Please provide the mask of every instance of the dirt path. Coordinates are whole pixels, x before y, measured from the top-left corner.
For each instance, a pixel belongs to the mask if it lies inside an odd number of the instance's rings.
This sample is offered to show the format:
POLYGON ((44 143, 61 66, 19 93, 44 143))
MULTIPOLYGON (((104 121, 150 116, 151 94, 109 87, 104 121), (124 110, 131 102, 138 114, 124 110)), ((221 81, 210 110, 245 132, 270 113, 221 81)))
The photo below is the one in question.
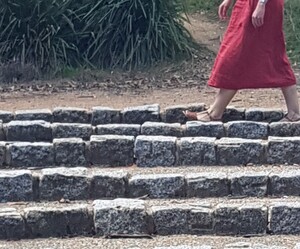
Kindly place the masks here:
MULTIPOLYGON (((156 85, 155 79, 151 81, 137 79, 132 80, 122 79, 109 88, 102 88, 107 83, 102 83, 88 90, 83 86, 76 90, 67 88, 60 91, 37 91, 31 88, 19 88, 17 91, 12 88, 8 91, 1 91, 1 84, 0 87, 0 110, 11 110, 49 108, 53 108, 59 106, 67 106, 89 108, 95 106, 107 106, 116 108, 120 108, 145 104, 158 103, 163 107, 173 105, 200 102, 211 104, 215 95, 216 90, 205 86, 214 57, 210 52, 204 52, 200 58, 195 59, 196 63, 186 61, 184 65, 165 70, 168 71, 164 76, 164 72, 160 72, 164 78, 156 85)), ((211 50, 215 52, 219 49, 220 37, 224 32, 226 24, 209 19, 204 15, 199 13, 191 16, 188 27, 197 42, 205 45, 211 50)), ((238 107, 284 107, 284 102, 280 90, 245 90, 238 93, 231 104, 238 107)), ((296 74, 300 79, 300 73, 296 74)))
POLYGON ((222 36, 225 31, 227 23, 225 22, 219 21, 216 19, 209 18, 203 13, 195 13, 189 17, 190 22, 187 26, 193 37, 199 44, 203 44, 204 45, 209 49, 214 52, 217 53, 219 48, 220 42, 222 36))
MULTIPOLYGON (((158 103, 163 108, 167 106, 200 102, 202 103, 211 104, 215 95, 215 90, 206 88, 202 89, 193 88, 189 89, 177 89, 157 90, 140 93, 134 93, 112 94, 108 92, 96 91, 91 92, 89 91, 65 93, 54 94, 47 96, 31 94, 11 94, 0 101, 0 110, 12 110, 33 109, 61 107, 68 106, 75 107, 90 108, 94 106, 106 106, 116 108, 121 108, 138 105, 158 103)), ((278 90, 258 90, 254 91, 246 90, 238 93, 231 103, 231 105, 238 107, 263 107, 270 108, 275 107, 280 108, 284 107, 284 101, 280 91, 278 90)))

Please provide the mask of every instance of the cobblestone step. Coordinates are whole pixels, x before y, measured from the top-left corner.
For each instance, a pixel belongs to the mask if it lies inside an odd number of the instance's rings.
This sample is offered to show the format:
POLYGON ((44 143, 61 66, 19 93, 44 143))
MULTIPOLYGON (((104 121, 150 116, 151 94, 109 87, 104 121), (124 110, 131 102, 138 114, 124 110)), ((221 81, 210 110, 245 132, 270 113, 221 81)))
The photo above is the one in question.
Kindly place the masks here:
POLYGON ((95 165, 99 167, 106 167, 129 166, 135 164, 139 167, 150 167, 165 166, 163 167, 202 165, 238 165, 261 164, 300 164, 300 136, 296 137, 270 137, 266 140, 254 139, 231 138, 193 137, 180 138, 167 136, 137 136, 107 135, 92 135, 90 141, 84 141, 80 138, 68 138, 54 139, 53 142, 0 142, 0 167, 14 167, 21 168, 32 167, 67 166, 86 166, 95 165))
POLYGON ((0 204, 0 239, 12 239, 46 237, 77 236, 107 236, 127 234, 136 235, 172 235, 181 234, 247 236, 264 236, 268 234, 300 234, 300 197, 296 198, 287 198, 283 200, 249 198, 245 199, 229 199, 223 198, 219 199, 153 200, 130 199, 96 200, 92 202, 61 203, 55 202, 24 203, 11 205, 7 204, 0 204))
POLYGON ((300 136, 300 122, 276 122, 270 123, 251 121, 231 121, 227 123, 217 122, 208 122, 190 121, 183 125, 179 123, 147 122, 141 124, 106 124, 94 126, 90 124, 70 123, 51 123, 40 120, 35 120, 31 121, 12 121, 3 125, 0 120, 0 141, 17 141, 40 142, 47 142, 52 141, 57 138, 81 138, 88 141, 92 135, 124 135, 136 137, 140 135, 164 136, 183 137, 214 137, 218 138, 227 137, 254 139, 266 139, 271 136, 288 137, 300 136))
MULTIPOLYGON (((61 108, 10 112, 0 111, 0 198, 0 240, 27 238, 73 236, 104 236, 111 237, 115 235, 158 236, 183 234, 198 235, 214 235, 246 237, 276 235, 300 234, 300 169, 300 122, 292 123, 275 123, 283 117, 283 110, 255 108, 249 109, 228 107, 221 122, 187 122, 182 110, 201 111, 206 109, 205 104, 196 103, 184 106, 172 106, 163 110, 156 104, 126 108, 122 110, 105 107, 95 107, 90 110, 79 108, 61 108), (246 165, 246 167, 235 167, 229 165, 246 165), (273 166, 286 164, 291 166, 273 166)), ((180 243, 177 247, 166 245, 152 247, 158 249, 213 249, 215 245, 206 243, 194 248, 180 243)), ((263 244, 244 244, 232 245, 228 244, 223 248, 273 248, 263 244)))
POLYGON ((212 249, 299 249, 300 245, 300 237, 291 235, 268 235, 261 237, 244 238, 229 236, 220 236, 208 235, 204 236, 190 235, 175 235, 171 236, 152 236, 152 239, 142 238, 133 238, 111 239, 91 237, 56 238, 34 239, 29 239, 18 241, 1 241, 0 249, 39 249, 43 248, 48 249, 80 249, 84 248, 127 249, 159 249, 163 248, 172 249, 198 249, 202 247, 212 249))
POLYGON ((45 168, 41 170, 0 170, 0 202, 35 201, 58 201, 62 199, 69 200, 101 199, 106 198, 147 198, 151 199, 160 198, 190 198, 229 197, 233 198, 258 197, 262 198, 268 196, 275 198, 300 195, 300 170, 297 166, 283 168, 270 166, 264 167, 253 168, 223 167, 218 168, 208 167, 189 167, 176 170, 172 169, 160 168, 151 171, 134 169, 105 169, 80 167, 68 168, 64 167, 54 168, 45 168))
MULTIPOLYGON (((15 112, 0 110, 0 118, 5 124, 13 120, 43 120, 49 122, 76 123, 92 124, 93 125, 117 123, 142 124, 148 121, 155 122, 163 121, 169 123, 185 123, 187 120, 182 112, 183 110, 200 111, 207 109, 206 105, 202 103, 194 103, 187 105, 178 105, 168 107, 162 110, 158 104, 154 104, 124 108, 123 110, 100 106, 94 107, 90 110, 81 108, 67 107, 57 107, 52 110, 48 109, 19 110, 15 112)), ((270 122, 280 120, 283 116, 283 110, 279 109, 253 108, 246 109, 244 108, 240 108, 228 107, 224 113, 223 120, 225 122, 236 120, 245 120, 270 122)))

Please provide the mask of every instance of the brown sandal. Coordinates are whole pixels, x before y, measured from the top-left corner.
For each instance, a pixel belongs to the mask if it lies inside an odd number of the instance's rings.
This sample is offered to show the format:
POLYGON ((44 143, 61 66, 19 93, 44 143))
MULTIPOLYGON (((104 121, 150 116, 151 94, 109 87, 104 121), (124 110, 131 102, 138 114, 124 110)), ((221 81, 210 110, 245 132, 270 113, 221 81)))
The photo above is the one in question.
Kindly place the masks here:
POLYGON ((220 119, 214 119, 207 110, 202 112, 193 112, 186 110, 187 111, 183 111, 183 113, 188 119, 189 120, 195 120, 203 122, 220 121, 222 120, 220 119))
POLYGON ((285 114, 283 118, 280 120, 278 121, 281 122, 299 122, 300 120, 300 118, 298 118, 294 119, 294 115, 295 116, 294 114, 292 118, 289 118, 287 115, 289 114, 285 114))

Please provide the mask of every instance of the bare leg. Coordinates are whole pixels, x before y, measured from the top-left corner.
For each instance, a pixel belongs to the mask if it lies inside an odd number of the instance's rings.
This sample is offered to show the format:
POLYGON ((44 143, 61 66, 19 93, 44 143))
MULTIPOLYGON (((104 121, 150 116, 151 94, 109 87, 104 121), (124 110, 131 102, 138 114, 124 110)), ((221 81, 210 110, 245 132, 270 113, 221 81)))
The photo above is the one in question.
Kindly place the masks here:
POLYGON ((186 117, 191 120, 197 120, 205 122, 216 120, 220 121, 226 108, 238 90, 220 89, 218 93, 215 98, 214 102, 207 111, 196 113, 198 112, 185 111, 183 112, 186 117))
POLYGON ((214 102, 210 107, 208 111, 209 111, 211 117, 215 119, 221 119, 225 110, 227 106, 235 95, 237 91, 238 90, 220 89, 216 97, 214 102))
POLYGON ((296 120, 300 118, 299 104, 298 99, 297 89, 296 85, 291 85, 293 86, 284 87, 282 88, 282 92, 284 96, 287 107, 288 115, 287 113, 287 118, 289 118, 291 120, 296 120))

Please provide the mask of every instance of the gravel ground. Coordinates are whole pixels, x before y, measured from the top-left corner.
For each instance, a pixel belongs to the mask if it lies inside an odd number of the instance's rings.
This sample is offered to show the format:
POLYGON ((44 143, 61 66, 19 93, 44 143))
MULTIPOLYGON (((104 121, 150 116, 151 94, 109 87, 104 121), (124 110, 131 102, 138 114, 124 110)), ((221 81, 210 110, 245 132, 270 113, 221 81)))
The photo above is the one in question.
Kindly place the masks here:
MULTIPOLYGON (((207 166, 203 165, 197 166, 185 166, 163 167, 148 167, 142 168, 135 165, 127 167, 102 168, 96 167, 87 167, 88 173, 99 172, 99 173, 104 172, 102 173, 109 172, 107 173, 116 172, 126 172, 131 175, 148 174, 164 174, 177 173, 181 174, 200 173, 219 173, 219 172, 231 174, 233 173, 254 172, 280 173, 284 171, 293 171, 300 170, 299 164, 295 165, 257 165, 235 166, 207 166)), ((37 174, 41 174, 41 168, 27 167, 23 169, 30 169, 33 173, 37 174)), ((0 170, 20 170, 20 168, 7 167, 0 170)))
MULTIPOLYGON (((165 167, 141 168, 134 165, 130 167, 116 168, 113 169, 114 170, 121 170, 129 173, 133 175, 144 174, 160 174, 179 173, 183 174, 196 173, 219 173, 219 172, 232 174, 230 173, 255 172, 266 172, 279 173, 286 170, 290 171, 293 170, 300 170, 299 165, 258 165, 236 166, 203 166, 205 165, 197 166, 187 166, 165 167)), ((103 171, 111 172, 112 169, 101 169, 103 171)), ((99 171, 99 168, 93 168, 93 170, 99 171)))
MULTIPOLYGON (((184 205, 184 206, 188 205, 196 207, 214 207, 220 204, 236 204, 240 205, 259 204, 269 206, 273 205, 277 203, 300 203, 300 197, 295 196, 273 197, 265 197, 261 198, 257 197, 250 197, 244 198, 232 197, 228 197, 212 198, 187 198, 165 199, 145 199, 145 204, 147 208, 154 206, 161 206, 184 205)), ((0 208, 14 208, 21 212, 26 208, 31 207, 48 207, 61 208, 65 207, 78 205, 83 204, 88 204, 91 209, 92 207, 93 200, 83 200, 81 201, 71 201, 63 202, 55 201, 47 202, 49 201, 35 202, 16 202, 0 203, 0 208)))
MULTIPOLYGON (((120 167, 110 168, 88 167, 88 174, 105 172, 109 173, 116 172, 114 173, 121 172, 126 172, 131 175, 148 174, 180 174, 205 173, 227 173, 227 174, 255 172, 268 173, 280 173, 286 171, 300 171, 299 165, 258 165, 236 166, 207 166, 203 165, 199 166, 188 166, 162 167, 158 167, 148 168, 150 167, 142 168, 135 165, 128 167, 120 167)), ((33 169, 32 172, 37 174, 41 174, 41 169, 33 169)), ((5 170, 15 170, 16 168, 9 167, 5 170)))
MULTIPOLYGON (((192 246, 209 245, 216 249, 222 249, 227 245, 233 243, 242 242, 252 244, 261 244, 269 246, 283 246, 288 249, 293 248, 296 244, 300 242, 300 236, 268 236, 247 238, 237 237, 203 236, 180 235, 181 236, 159 236, 152 239, 114 239, 92 238, 67 238, 63 239, 59 238, 43 239, 28 240, 5 242, 4 241, 0 242, 0 249, 95 249, 93 248, 102 249, 151 249, 160 246, 169 246, 188 245, 192 246)), ((240 248, 250 248, 245 246, 240 248)))

